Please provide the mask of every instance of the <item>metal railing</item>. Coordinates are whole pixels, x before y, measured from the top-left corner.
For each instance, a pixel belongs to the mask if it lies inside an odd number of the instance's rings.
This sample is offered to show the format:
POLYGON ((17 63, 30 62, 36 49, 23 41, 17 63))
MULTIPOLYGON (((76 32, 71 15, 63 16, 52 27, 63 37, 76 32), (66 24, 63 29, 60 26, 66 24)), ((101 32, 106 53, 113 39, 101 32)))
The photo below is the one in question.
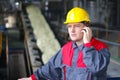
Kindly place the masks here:
POLYGON ((93 35, 100 40, 106 43, 107 45, 108 43, 108 46, 112 55, 117 57, 120 58, 120 31, 112 30, 108 30, 101 28, 91 27, 91 28, 93 31, 93 35))

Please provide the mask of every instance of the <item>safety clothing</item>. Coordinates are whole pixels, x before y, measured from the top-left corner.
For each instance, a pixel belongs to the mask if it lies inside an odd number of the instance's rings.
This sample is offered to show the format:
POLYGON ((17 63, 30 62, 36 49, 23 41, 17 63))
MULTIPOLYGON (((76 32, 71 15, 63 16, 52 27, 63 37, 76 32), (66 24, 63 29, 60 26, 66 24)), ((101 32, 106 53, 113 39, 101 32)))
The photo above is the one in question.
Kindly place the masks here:
POLYGON ((85 21, 90 22, 90 19, 88 14, 87 11, 81 8, 77 7, 76 7, 72 9, 68 12, 66 19, 67 20, 63 23, 66 24, 76 22, 80 22, 85 21))
POLYGON ((83 44, 79 46, 77 46, 75 42, 71 41, 64 45, 60 51, 54 56, 49 60, 49 62, 40 68, 31 76, 32 80, 106 80, 106 73, 107 69, 110 59, 110 54, 108 50, 106 45, 102 42, 93 38, 92 39, 90 43, 83 44))

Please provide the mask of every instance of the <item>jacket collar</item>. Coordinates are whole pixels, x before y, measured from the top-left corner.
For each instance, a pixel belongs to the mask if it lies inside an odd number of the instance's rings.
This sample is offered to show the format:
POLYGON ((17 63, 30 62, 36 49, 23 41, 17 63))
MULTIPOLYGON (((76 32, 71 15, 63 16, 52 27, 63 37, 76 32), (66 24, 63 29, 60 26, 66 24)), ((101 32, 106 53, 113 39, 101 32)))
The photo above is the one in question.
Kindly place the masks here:
POLYGON ((79 45, 81 46, 76 46, 78 45, 74 42, 73 43, 73 49, 79 48, 77 49, 82 50, 84 46, 83 47, 84 44, 79 45))

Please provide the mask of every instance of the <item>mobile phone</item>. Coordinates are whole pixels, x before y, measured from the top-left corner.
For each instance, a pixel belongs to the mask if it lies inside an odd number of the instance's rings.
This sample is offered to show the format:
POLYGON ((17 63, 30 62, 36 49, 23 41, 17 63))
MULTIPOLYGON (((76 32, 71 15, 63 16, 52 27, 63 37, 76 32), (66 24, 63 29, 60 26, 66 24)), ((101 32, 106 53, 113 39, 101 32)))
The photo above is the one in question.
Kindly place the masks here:
POLYGON ((86 32, 87 32, 86 29, 81 29, 84 30, 86 32))

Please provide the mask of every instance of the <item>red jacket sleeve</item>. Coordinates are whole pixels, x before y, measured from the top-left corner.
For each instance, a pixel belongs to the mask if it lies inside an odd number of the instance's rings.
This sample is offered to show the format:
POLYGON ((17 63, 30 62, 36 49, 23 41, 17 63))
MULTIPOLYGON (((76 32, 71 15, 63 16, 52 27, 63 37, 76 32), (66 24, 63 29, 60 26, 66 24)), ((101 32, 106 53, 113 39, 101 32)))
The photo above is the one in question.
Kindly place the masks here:
POLYGON ((34 74, 33 74, 30 76, 32 80, 36 80, 36 78, 34 74))

